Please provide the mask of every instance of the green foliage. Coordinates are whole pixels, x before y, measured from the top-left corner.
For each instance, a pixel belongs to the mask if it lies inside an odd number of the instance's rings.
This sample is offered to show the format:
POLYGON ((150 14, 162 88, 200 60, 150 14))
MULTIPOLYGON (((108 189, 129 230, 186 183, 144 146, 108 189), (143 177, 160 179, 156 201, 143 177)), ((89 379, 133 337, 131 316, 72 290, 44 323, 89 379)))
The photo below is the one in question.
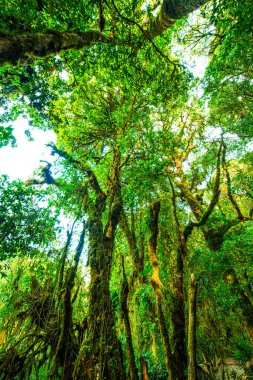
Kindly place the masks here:
POLYGON ((3 127, 5 126, 0 126, 0 148, 4 147, 2 146, 7 146, 10 142, 11 144, 11 146, 14 147, 16 142, 14 136, 12 135, 13 129, 11 126, 3 127))
POLYGON ((20 181, 9 182, 8 177, 2 175, 0 183, 0 204, 1 216, 0 233, 1 237, 0 256, 2 261, 17 255, 19 256, 26 255, 27 257, 32 256, 40 249, 44 249, 49 247, 51 242, 56 238, 56 223, 57 213, 47 208, 47 201, 46 192, 37 190, 26 186, 20 181))
POLYGON ((57 1, 32 0, 24 2, 19 0, 8 1, 4 1, 1 8, 1 21, 0 28, 6 34, 12 34, 16 32, 41 31, 50 30, 54 31, 77 30, 85 30, 87 27, 87 21, 94 13, 94 4, 88 1, 75 2, 75 1, 57 1))
POLYGON ((252 6, 251 1, 239 2, 234 0, 232 1, 220 1, 214 2, 213 13, 211 19, 217 32, 217 46, 206 74, 207 82, 207 90, 212 99, 211 105, 212 113, 212 117, 216 123, 221 125, 230 131, 241 136, 252 136, 252 104, 251 100, 252 88, 252 40, 251 36, 252 30, 252 6))

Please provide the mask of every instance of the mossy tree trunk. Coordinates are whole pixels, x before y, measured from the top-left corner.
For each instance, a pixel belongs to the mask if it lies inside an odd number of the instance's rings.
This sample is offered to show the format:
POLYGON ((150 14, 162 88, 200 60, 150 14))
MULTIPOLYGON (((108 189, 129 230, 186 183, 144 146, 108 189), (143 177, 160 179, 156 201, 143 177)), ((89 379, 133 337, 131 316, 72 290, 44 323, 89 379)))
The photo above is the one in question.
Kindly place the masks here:
POLYGON ((56 53, 70 49, 80 49, 90 45, 96 42, 109 42, 110 40, 99 32, 93 31, 75 33, 63 32, 47 32, 45 33, 24 33, 26 34, 0 36, 0 63, 4 63, 7 62, 13 64, 17 64, 20 60, 25 61, 30 56, 43 57, 53 53, 56 54, 56 53))
MULTIPOLYGON (((130 253, 131 256, 134 264, 134 268, 133 279, 137 278, 142 271, 143 271, 144 265, 144 252, 143 237, 144 236, 140 236, 139 240, 140 240, 138 245, 138 243, 137 236, 136 236, 134 216, 132 212, 131 218, 127 218, 126 214, 123 209, 123 211, 121 215, 121 227, 125 235, 128 245, 130 253)), ((141 235, 141 231, 140 230, 140 235, 141 235)), ((141 278, 140 281, 141 283, 141 278)))
POLYGON ((95 177, 91 178, 97 194, 95 203, 90 210, 89 225, 89 235, 90 245, 89 254, 90 274, 91 278, 89 292, 89 304, 87 320, 88 324, 87 333, 83 341, 78 357, 75 368, 75 379, 82 379, 117 380, 125 378, 125 373, 123 367, 122 350, 115 331, 114 318, 109 287, 115 235, 119 221, 122 205, 120 179, 120 153, 117 145, 114 149, 111 172, 111 186, 108 197, 101 189, 95 177), (107 221, 106 226, 103 228, 102 218, 106 205, 107 198, 109 198, 107 221))
POLYGON ((158 234, 159 230, 158 223, 160 208, 160 202, 158 201, 153 203, 150 207, 150 219, 149 221, 151 234, 148 243, 149 258, 153 268, 153 274, 150 281, 155 293, 156 298, 157 310, 157 316, 161 334, 163 345, 165 360, 166 367, 168 372, 168 380, 174 380, 175 368, 170 345, 169 335, 166 324, 166 320, 164 314, 162 306, 162 297, 161 282, 159 276, 159 265, 157 253, 157 244, 158 234))
POLYGON ((185 380, 187 377, 187 354, 185 334, 186 325, 185 320, 185 306, 184 283, 184 261, 187 255, 187 241, 194 227, 200 227, 204 230, 204 235, 206 238, 206 232, 205 225, 213 210, 218 201, 220 192, 219 188, 220 182, 220 169, 222 149, 222 144, 220 144, 217 152, 216 173, 214 182, 212 199, 211 200, 205 211, 204 211, 202 206, 193 194, 187 181, 184 176, 181 163, 178 168, 178 177, 174 178, 174 182, 181 191, 182 194, 188 202, 191 209, 197 220, 197 222, 189 222, 187 226, 183 229, 178 218, 176 200, 176 195, 172 181, 170 180, 172 191, 172 196, 173 210, 178 240, 178 246, 176 260, 174 280, 172 284, 173 301, 172 304, 172 322, 173 328, 172 341, 173 347, 172 352, 176 370, 175 380, 185 380))
POLYGON ((125 271, 124 263, 124 259, 122 257, 123 284, 122 282, 122 285, 120 295, 120 305, 122 318, 124 322, 126 338, 126 348, 128 364, 128 368, 129 376, 130 380, 138 380, 139 378, 138 373, 138 369, 136 364, 134 351, 133 344, 131 327, 129 315, 128 304, 128 302, 129 286, 125 271))
MULTIPOLYGON (((112 41, 112 38, 106 36, 98 31, 94 30, 70 32, 59 32, 46 30, 45 32, 35 32, 31 29, 24 33, 18 33, 11 35, 5 35, 3 31, 0 36, 0 63, 4 63, 17 64, 21 61, 26 61, 28 57, 36 56, 43 57, 50 54, 54 54, 71 49, 81 49, 97 42, 107 43, 112 41)), ((145 36, 149 39, 156 37, 169 28, 179 19, 187 15, 207 2, 209 0, 187 0, 189 1, 164 0, 162 4, 160 12, 156 19, 148 27, 148 31, 145 36)), ((89 25, 86 26, 89 29, 89 25)))
POLYGON ((173 333, 171 338, 173 359, 175 368, 174 380, 186 380, 187 362, 187 353, 185 333, 186 326, 185 319, 185 306, 184 283, 184 261, 187 254, 187 239, 185 237, 178 219, 175 192, 171 182, 173 211, 175 221, 178 244, 176 252, 176 261, 174 271, 174 275, 172 279, 171 289, 172 293, 172 307, 171 316, 173 333))
POLYGON ((194 276, 192 273, 190 280, 188 295, 188 306, 189 310, 188 319, 188 380, 196 380, 196 311, 197 289, 197 284, 194 276))
POLYGON ((247 333, 252 346, 253 348, 253 303, 252 299, 253 295, 251 293, 250 289, 246 287, 247 288, 241 289, 243 288, 234 269, 232 268, 226 272, 223 277, 225 282, 229 284, 234 285, 238 288, 238 294, 240 298, 241 302, 240 303, 240 308, 242 309, 243 321, 243 325, 247 333))
POLYGON ((173 379, 178 380, 185 380, 186 378, 187 358, 185 336, 185 308, 184 283, 184 269, 182 253, 180 247, 177 252, 177 261, 176 272, 173 279, 172 284, 172 291, 173 295, 172 300, 172 316, 171 316, 173 332, 171 338, 173 360, 175 371, 173 379))
POLYGON ((209 0, 189 0, 185 1, 177 0, 164 0, 161 6, 161 9, 158 15, 153 24, 150 28, 150 33, 152 37, 159 35, 163 32, 171 27, 177 20, 182 18, 206 3, 209 0))
POLYGON ((141 372, 141 379, 144 380, 149 380, 148 367, 147 362, 144 357, 141 356, 140 358, 141 372))
MULTIPOLYGON (((80 161, 74 159, 65 152, 52 145, 53 151, 83 172, 86 177, 88 174, 88 183, 95 196, 95 201, 89 194, 87 188, 84 189, 83 196, 83 202, 84 212, 88 213, 89 251, 90 278, 89 297, 89 303, 87 319, 87 324, 81 345, 76 348, 75 352, 77 356, 74 362, 73 378, 80 380, 104 380, 108 379, 112 380, 125 379, 125 372, 123 366, 123 356, 122 349, 115 330, 114 319, 109 287, 115 235, 119 221, 122 207, 120 172, 121 168, 121 157, 118 145, 116 143, 113 147, 113 155, 110 170, 110 186, 106 194, 102 190, 94 172, 80 161), (103 221, 107 209, 107 221, 104 228, 103 221)), ((67 290, 64 304, 70 313, 64 313, 71 315, 71 310, 72 305, 67 302, 70 298, 69 290, 73 283, 78 264, 77 255, 75 259, 74 271, 70 270, 66 277, 67 290)), ((62 282, 62 272, 65 267, 60 267, 60 282, 62 282)), ((65 251, 62 259, 66 258, 65 251)))
MULTIPOLYGON (((141 286, 147 281, 143 274, 145 251, 145 242, 144 233, 141 228, 142 212, 137 217, 131 209, 131 215, 128 217, 124 211, 122 212, 120 225, 128 243, 129 251, 131 257, 134 265, 133 271, 131 275, 130 280, 128 285, 131 287, 135 286, 136 280, 139 281, 139 285, 141 286)), ((144 357, 146 350, 145 344, 143 339, 138 339, 138 350, 140 355, 140 359, 141 375, 142 380, 149 380, 148 369, 148 365, 144 357)), ((137 332, 138 337, 143 337, 143 334, 141 330, 138 325, 137 332)), ((126 336, 127 342, 129 338, 126 336)), ((131 293, 128 294, 131 296, 131 293)), ((130 345, 130 341, 129 344, 126 345, 130 345)))

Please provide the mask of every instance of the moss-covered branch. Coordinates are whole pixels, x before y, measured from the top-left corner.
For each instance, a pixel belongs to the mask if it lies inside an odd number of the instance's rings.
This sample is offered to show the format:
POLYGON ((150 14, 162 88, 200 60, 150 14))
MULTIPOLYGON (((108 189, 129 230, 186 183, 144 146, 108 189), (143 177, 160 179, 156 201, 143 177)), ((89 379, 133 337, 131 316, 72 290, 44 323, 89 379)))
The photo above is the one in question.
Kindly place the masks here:
POLYGON ((81 49, 96 42, 101 42, 106 43, 111 40, 104 36, 100 32, 94 31, 89 31, 87 32, 72 33, 64 32, 60 32, 32 33, 33 32, 17 35, 0 35, 0 63, 9 62, 7 63, 15 64, 19 61, 25 61, 30 56, 43 57, 53 53, 57 53, 71 49, 81 49))
POLYGON ((154 37, 159 35, 163 32, 169 28, 178 20, 192 12, 208 2, 208 0, 190 0, 186 1, 178 0, 164 0, 162 4, 161 9, 158 15, 150 29, 150 34, 154 37))

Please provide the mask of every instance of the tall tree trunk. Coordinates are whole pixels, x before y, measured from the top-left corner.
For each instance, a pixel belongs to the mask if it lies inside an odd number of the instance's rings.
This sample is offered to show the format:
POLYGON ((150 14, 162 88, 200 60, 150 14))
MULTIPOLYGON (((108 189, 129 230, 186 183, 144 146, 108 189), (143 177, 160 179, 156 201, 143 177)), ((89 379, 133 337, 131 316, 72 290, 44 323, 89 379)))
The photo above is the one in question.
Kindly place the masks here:
MULTIPOLYGON (((173 211, 176 225, 178 240, 178 245, 176 263, 176 271, 173 286, 173 298, 172 313, 173 333, 172 337, 173 345, 173 357, 177 372, 176 380, 186 380, 187 362, 187 358, 185 338, 185 301, 183 283, 184 285, 184 260, 187 255, 187 241, 194 227, 200 227, 204 228, 206 223, 212 212, 219 198, 220 170, 220 163, 221 159, 222 145, 220 144, 217 153, 216 174, 213 189, 213 196, 205 212, 203 211, 202 207, 190 189, 189 185, 183 174, 182 167, 179 168, 179 174, 180 180, 174 177, 174 181, 177 185, 188 202, 198 222, 190 222, 183 231, 178 218, 177 214, 176 197, 174 188, 171 180, 173 211)), ((179 7, 182 2, 179 2, 179 7)))
POLYGON ((105 208, 106 196, 102 191, 97 183, 94 184, 97 189, 97 198, 95 204, 92 208, 89 223, 89 230, 90 248, 89 253, 90 273, 91 279, 89 293, 89 304, 87 320, 88 324, 87 334, 84 338, 75 367, 75 379, 95 380, 119 380, 125 378, 125 373, 123 368, 123 364, 121 347, 116 334, 109 285, 115 235, 119 220, 122 207, 120 180, 120 153, 116 146, 112 164, 111 187, 109 192, 110 200, 108 208, 108 215, 106 227, 103 228, 102 218, 105 208))
MULTIPOLYGON (((135 216, 131 215, 131 225, 124 211, 122 211, 121 218, 121 227, 124 233, 127 240, 129 249, 134 265, 133 280, 138 277, 141 284, 145 281, 144 277, 139 277, 140 273, 143 272, 145 251, 143 231, 140 231, 139 244, 138 243, 134 226, 134 217, 135 216)), ((140 219, 139 222, 140 224, 140 219)))
POLYGON ((136 365, 134 352, 132 339, 132 335, 129 315, 128 304, 129 285, 126 277, 124 265, 124 259, 122 258, 123 277, 123 281, 120 296, 120 300, 121 312, 125 327, 126 339, 126 347, 127 355, 130 380, 137 380, 139 379, 137 366, 136 365))
POLYGON ((188 320, 188 380, 196 380, 196 311, 197 289, 197 284, 193 273, 191 276, 189 287, 188 298, 189 311, 188 320))
POLYGON ((158 225, 158 221, 160 209, 160 202, 156 202, 151 205, 150 210, 150 227, 151 233, 148 244, 148 248, 150 260, 153 268, 153 274, 150 281, 153 288, 156 296, 157 310, 157 316, 162 338, 165 360, 166 367, 168 372, 168 379, 173 380, 176 378, 174 376, 175 370, 171 350, 168 331, 167 329, 166 322, 162 307, 162 299, 161 282, 159 278, 159 266, 157 254, 158 225))
POLYGON ((185 299, 183 286, 184 280, 184 261, 181 247, 179 247, 177 251, 177 255, 176 272, 173 279, 172 288, 173 297, 172 302, 172 318, 171 316, 173 330, 172 337, 171 336, 172 347, 173 363, 174 361, 175 372, 173 380, 186 380, 187 356, 186 352, 185 331, 185 299))
POLYGON ((173 353, 173 359, 176 370, 174 380, 186 380, 187 362, 187 358, 185 336, 185 306, 184 283, 184 260, 187 254, 187 238, 184 234, 177 216, 176 197, 172 182, 170 180, 172 192, 172 198, 173 212, 176 225, 178 244, 176 252, 176 261, 174 278, 172 280, 172 291, 173 295, 172 304, 172 323, 173 331, 172 335, 173 353))
POLYGON ((149 380, 148 367, 147 363, 143 356, 140 357, 141 371, 141 379, 144 380, 149 380))
POLYGON ((142 268, 140 261, 140 256, 138 247, 137 240, 133 225, 131 224, 130 226, 130 224, 124 211, 123 211, 121 215, 121 227, 126 237, 129 249, 134 265, 134 277, 135 277, 141 272, 142 268))
MULTIPOLYGON (((140 278, 140 273, 143 272, 144 265, 145 245, 145 240, 143 235, 143 231, 141 231, 141 226, 139 231, 140 235, 138 240, 137 240, 135 227, 136 221, 132 212, 131 217, 129 219, 123 210, 121 217, 121 227, 125 235, 129 247, 129 251, 134 264, 134 267, 132 275, 130 279, 130 286, 134 286, 136 279, 139 279, 140 286, 144 284, 145 279, 143 275, 140 278)), ((142 380, 147 380, 149 379, 147 363, 143 355, 146 350, 143 343, 142 339, 139 339, 139 346, 140 360, 141 372, 142 380)), ((142 332, 138 329, 136 334, 142 336, 142 332)), ((141 218, 138 220, 141 225, 141 218)))

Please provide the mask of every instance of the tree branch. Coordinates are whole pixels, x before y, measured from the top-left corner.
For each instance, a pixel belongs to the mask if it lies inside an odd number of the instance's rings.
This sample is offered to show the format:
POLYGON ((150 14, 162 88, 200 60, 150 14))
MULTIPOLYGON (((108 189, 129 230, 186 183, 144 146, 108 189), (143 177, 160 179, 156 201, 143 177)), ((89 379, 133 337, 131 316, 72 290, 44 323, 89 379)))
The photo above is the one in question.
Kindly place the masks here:
POLYGON ((52 149, 51 155, 55 155, 56 154, 68 161, 68 162, 72 164, 78 169, 82 171, 89 176, 89 179, 90 187, 96 191, 96 193, 102 195, 106 197, 105 193, 103 192, 93 171, 82 163, 82 162, 72 158, 68 153, 64 151, 57 148, 54 143, 50 143, 46 145, 52 149))
POLYGON ((186 1, 178 0, 164 0, 162 4, 160 12, 151 26, 149 32, 152 38, 156 37, 168 29, 179 19, 183 18, 209 1, 210 0, 190 0, 186 1))
MULTIPOLYGON (((3 32, 0 36, 0 63, 5 63, 16 64, 20 61, 24 61, 30 56, 44 57, 50 54, 57 53, 71 49, 81 49, 94 43, 99 42, 108 43, 112 41, 112 38, 104 36, 101 32, 97 31, 77 32, 58 32, 47 31, 44 33, 36 33, 29 32, 18 35, 5 35, 3 32)), ((148 30, 144 30, 142 26, 137 22, 124 16, 120 13, 113 0, 112 1, 112 6, 119 17, 129 23, 136 25, 144 36, 149 40, 155 50, 164 58, 174 65, 175 70, 176 63, 169 59, 157 46, 151 39, 159 35, 165 30, 172 26, 177 20, 187 15, 191 12, 207 2, 209 0, 190 0, 186 1, 178 0, 164 0, 159 14, 148 30)))
POLYGON ((190 235, 194 227, 199 227, 204 225, 207 221, 219 199, 220 191, 219 187, 220 185, 220 176, 221 172, 220 168, 221 160, 221 154, 223 143, 222 145, 222 141, 219 147, 217 155, 216 172, 214 185, 213 190, 213 195, 211 200, 207 209, 203 214, 201 218, 198 222, 194 222, 190 221, 188 225, 185 227, 184 234, 185 239, 187 239, 190 235))
POLYGON ((86 46, 90 46, 92 43, 99 42, 107 43, 111 41, 111 39, 96 31, 89 31, 87 32, 83 32, 73 33, 63 32, 29 33, 11 36, 7 35, 0 35, 0 63, 9 62, 7 63, 16 64, 19 60, 23 61, 26 60, 29 55, 35 55, 33 56, 43 57, 53 53, 58 53, 61 51, 65 51, 69 49, 80 49, 86 46))

